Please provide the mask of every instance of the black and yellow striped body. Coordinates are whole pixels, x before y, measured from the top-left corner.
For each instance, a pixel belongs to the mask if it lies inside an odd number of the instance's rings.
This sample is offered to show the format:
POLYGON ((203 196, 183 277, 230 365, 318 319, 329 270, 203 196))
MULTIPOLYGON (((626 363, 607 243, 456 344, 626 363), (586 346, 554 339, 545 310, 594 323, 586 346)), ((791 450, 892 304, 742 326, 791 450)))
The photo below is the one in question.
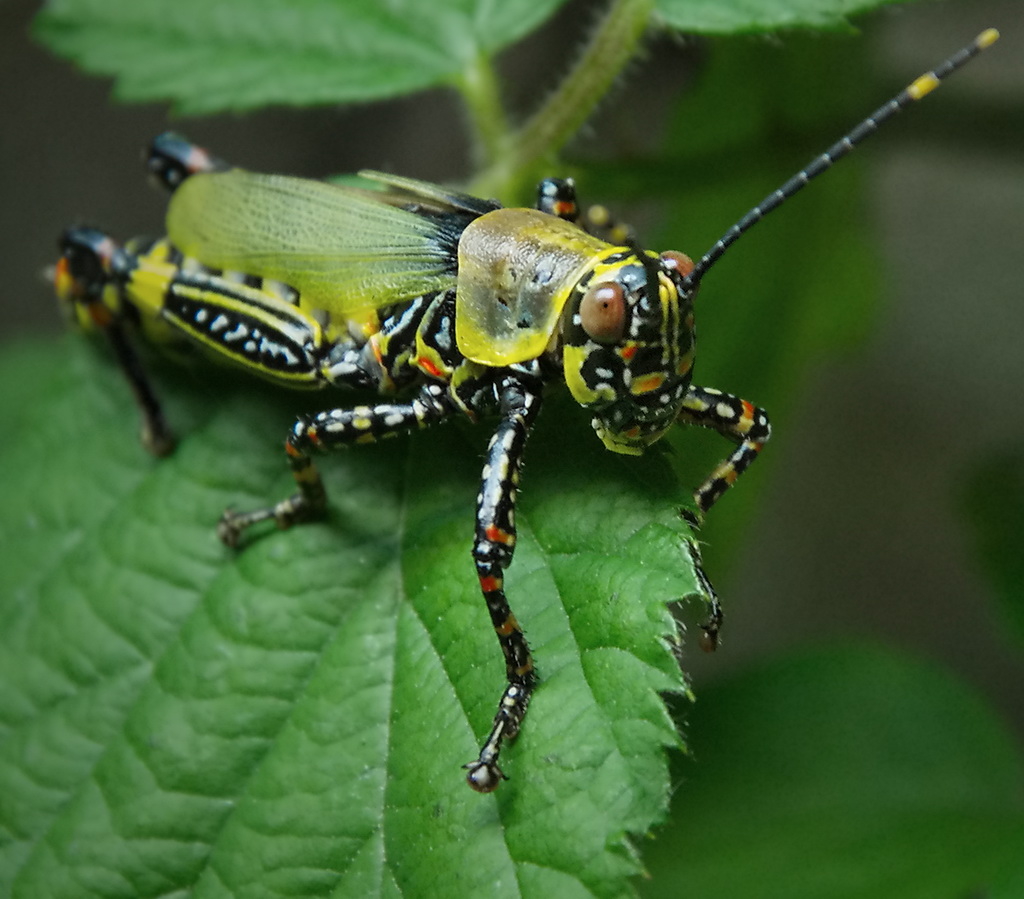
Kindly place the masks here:
POLYGON ((335 408, 297 419, 285 442, 297 493, 273 505, 250 512, 226 512, 217 528, 222 541, 235 546, 246 529, 265 520, 284 527, 321 515, 327 498, 311 455, 427 427, 456 415, 497 417, 478 494, 473 555, 483 598, 505 659, 507 684, 490 732, 466 777, 475 790, 492 791, 503 777, 497 761, 503 744, 518 733, 536 682, 532 654, 505 593, 504 571, 512 561, 516 543, 515 508, 524 451, 548 381, 564 380, 575 398, 593 413, 596 432, 611 450, 636 454, 662 435, 681 414, 692 391, 693 333, 692 296, 679 288, 690 261, 676 254, 657 255, 632 247, 615 246, 579 228, 572 182, 544 182, 537 209, 510 209, 395 178, 387 181, 407 201, 379 215, 375 199, 326 191, 326 203, 342 207, 348 219, 405 227, 404 271, 392 284, 381 262, 356 263, 332 295, 321 276, 334 262, 324 258, 294 278, 279 276, 294 264, 289 253, 310 255, 322 238, 305 232, 307 222, 277 224, 287 249, 266 265, 249 259, 269 252, 270 238, 258 235, 250 245, 233 217, 253 193, 266 205, 291 216, 276 194, 320 196, 320 189, 291 179, 266 179, 233 170, 184 141, 160 138, 149 163, 151 172, 175 193, 169 218, 171 238, 130 241, 122 247, 92 229, 70 229, 64 236, 56 290, 83 323, 94 322, 126 349, 123 364, 152 430, 159 408, 120 330, 132 326, 154 343, 196 349, 280 385, 308 389, 350 386, 394 397, 372 405, 335 408), (611 291, 616 301, 594 319, 594 292, 611 291), (206 215, 190 185, 205 199, 224 198, 219 214, 206 215), (368 303, 369 285, 385 291, 380 300, 368 303))
POLYGON ((183 256, 164 238, 146 246, 126 245, 132 260, 121 291, 129 304, 137 310, 140 321, 164 324, 163 339, 198 345, 213 358, 243 366, 252 373, 294 387, 318 387, 323 382, 329 343, 321 325, 299 306, 298 293, 283 283, 248 275, 211 269, 183 256))

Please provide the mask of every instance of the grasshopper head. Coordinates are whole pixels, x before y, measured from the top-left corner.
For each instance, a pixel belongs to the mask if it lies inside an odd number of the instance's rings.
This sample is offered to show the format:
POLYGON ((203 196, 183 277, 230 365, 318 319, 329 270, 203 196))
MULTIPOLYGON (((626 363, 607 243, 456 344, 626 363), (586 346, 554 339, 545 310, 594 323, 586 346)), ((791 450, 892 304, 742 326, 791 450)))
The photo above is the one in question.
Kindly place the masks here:
POLYGON ((694 349, 692 295, 683 289, 682 280, 693 268, 692 260, 680 253, 668 252, 658 256, 636 248, 617 248, 602 256, 579 280, 568 303, 563 334, 563 362, 565 379, 576 401, 594 412, 593 426, 609 451, 637 455, 667 432, 679 412, 690 383, 694 349))
POLYGON ((129 263, 124 249, 111 238, 96 229, 87 227, 68 228, 62 235, 59 244, 61 256, 53 270, 54 289, 59 301, 70 317, 86 330, 102 324, 107 313, 116 310, 120 303, 119 287, 129 263))

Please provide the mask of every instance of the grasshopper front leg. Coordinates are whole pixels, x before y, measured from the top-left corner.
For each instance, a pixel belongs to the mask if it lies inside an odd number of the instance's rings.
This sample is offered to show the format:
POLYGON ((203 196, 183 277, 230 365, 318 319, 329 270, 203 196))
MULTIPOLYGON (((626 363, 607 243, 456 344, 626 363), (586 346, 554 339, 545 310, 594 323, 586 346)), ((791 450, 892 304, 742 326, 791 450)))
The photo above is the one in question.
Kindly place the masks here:
POLYGON ((497 764, 503 743, 518 734, 537 680, 531 653, 523 631, 511 609, 504 591, 503 571, 511 562, 516 541, 515 506, 525 444, 541 404, 541 382, 509 374, 499 385, 501 420, 490 441, 477 503, 476 530, 473 553, 482 592, 505 659, 507 682, 489 733, 476 760, 466 765, 468 785, 480 792, 492 792, 505 777, 497 764))
POLYGON ((694 493, 694 500, 701 516, 727 491, 760 453, 772 433, 767 414, 764 410, 734 395, 712 388, 691 385, 677 419, 681 423, 710 428, 738 444, 732 454, 720 464, 694 493))
MULTIPOLYGON (((715 389, 690 385, 677 421, 681 423, 711 428, 739 445, 723 463, 722 461, 694 493, 694 499, 698 512, 696 516, 687 515, 688 522, 695 528, 699 528, 706 513, 757 457, 772 433, 766 411, 738 397, 715 389)), ((723 616, 717 595, 703 568, 699 546, 696 541, 691 541, 690 546, 697 577, 708 606, 709 618, 702 626, 703 632, 701 646, 706 652, 716 649, 723 616)))

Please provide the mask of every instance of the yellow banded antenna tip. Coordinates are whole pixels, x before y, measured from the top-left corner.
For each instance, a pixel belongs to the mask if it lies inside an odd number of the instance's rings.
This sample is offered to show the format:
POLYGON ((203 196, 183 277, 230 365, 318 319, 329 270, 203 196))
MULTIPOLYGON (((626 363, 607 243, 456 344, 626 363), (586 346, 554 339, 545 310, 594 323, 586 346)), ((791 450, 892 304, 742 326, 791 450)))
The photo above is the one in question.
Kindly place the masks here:
POLYGON ((914 100, 920 99, 935 89, 940 83, 939 79, 933 74, 929 72, 919 77, 907 87, 907 91, 914 100))
POLYGON ((994 28, 988 28, 977 37, 975 43, 981 49, 985 49, 992 45, 999 39, 1000 35, 999 31, 994 28))
POLYGON ((934 70, 922 75, 906 87, 906 94, 913 100, 918 100, 930 93, 940 84, 941 80, 962 66, 975 56, 989 47, 999 39, 999 31, 994 28, 989 28, 980 33, 973 42, 952 56, 934 70))

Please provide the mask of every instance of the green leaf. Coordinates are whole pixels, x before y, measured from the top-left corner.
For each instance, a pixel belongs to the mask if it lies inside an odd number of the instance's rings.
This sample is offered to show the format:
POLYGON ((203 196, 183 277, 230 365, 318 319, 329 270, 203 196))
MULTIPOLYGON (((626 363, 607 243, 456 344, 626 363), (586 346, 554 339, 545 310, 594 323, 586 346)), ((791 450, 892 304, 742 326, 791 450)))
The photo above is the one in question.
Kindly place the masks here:
POLYGON ((73 60, 90 73, 117 77, 117 96, 130 101, 173 100, 179 112, 192 114, 255 108, 270 104, 306 105, 372 100, 454 82, 482 55, 490 55, 531 31, 555 11, 565 0, 504 0, 500 3, 471 0, 400 1, 383 4, 348 0, 220 0, 51 0, 36 21, 36 34, 52 51, 73 60))
POLYGON ((850 29, 849 17, 883 6, 892 4, 895 0, 657 0, 657 8, 668 24, 680 30, 707 34, 750 33, 791 28, 850 29))
POLYGON ((757 667, 718 687, 708 686, 690 715, 693 761, 681 760, 676 775, 685 780, 680 812, 646 852, 651 877, 642 893, 648 897, 680 895, 682 883, 689 898, 741 896, 747 899, 949 899, 986 893, 988 884, 1021 882, 1024 835, 1024 760, 1014 737, 977 695, 933 666, 873 648, 832 647, 757 667))
POLYGON ((0 449, 0 465, 10 474, 0 525, 6 569, 0 603, 0 893, 16 897, 293 895, 618 896, 639 866, 627 835, 644 832, 663 815, 669 788, 664 748, 679 740, 659 693, 682 690, 667 602, 695 591, 671 470, 657 454, 640 461, 604 452, 579 409, 552 397, 530 447, 518 520, 521 541, 507 579, 510 600, 530 639, 542 678, 522 732, 502 757, 509 781, 488 797, 467 788, 460 766, 475 757, 504 682, 504 667, 470 559, 474 499, 487 429, 454 425, 325 458, 322 465, 331 499, 328 521, 259 536, 236 553, 219 545, 212 527, 224 505, 253 506, 290 491, 280 441, 296 412, 336 400, 235 381, 207 368, 158 367, 156 382, 182 439, 174 455, 158 462, 141 451, 127 387, 107 359, 75 335, 62 342, 7 351, 0 363, 3 384, 0 424, 11 438, 0 449))

